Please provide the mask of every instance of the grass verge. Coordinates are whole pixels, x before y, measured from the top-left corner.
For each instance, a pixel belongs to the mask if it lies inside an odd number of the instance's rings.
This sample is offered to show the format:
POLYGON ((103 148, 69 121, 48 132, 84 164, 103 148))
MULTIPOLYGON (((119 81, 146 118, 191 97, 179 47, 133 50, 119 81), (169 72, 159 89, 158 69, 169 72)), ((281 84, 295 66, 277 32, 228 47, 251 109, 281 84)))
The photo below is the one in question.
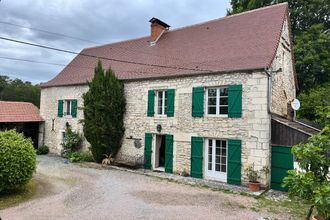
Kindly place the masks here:
POLYGON ((24 186, 22 188, 1 194, 0 195, 0 210, 8 208, 16 205, 20 203, 28 200, 35 196, 35 195, 37 191, 37 184, 35 180, 33 178, 31 181, 24 186))
POLYGON ((271 213, 277 214, 282 213, 287 213, 289 214, 296 219, 305 219, 310 206, 307 204, 297 200, 283 200, 275 201, 267 198, 263 196, 256 198, 257 202, 257 204, 253 207, 256 212, 260 211, 261 210, 266 210, 271 213))

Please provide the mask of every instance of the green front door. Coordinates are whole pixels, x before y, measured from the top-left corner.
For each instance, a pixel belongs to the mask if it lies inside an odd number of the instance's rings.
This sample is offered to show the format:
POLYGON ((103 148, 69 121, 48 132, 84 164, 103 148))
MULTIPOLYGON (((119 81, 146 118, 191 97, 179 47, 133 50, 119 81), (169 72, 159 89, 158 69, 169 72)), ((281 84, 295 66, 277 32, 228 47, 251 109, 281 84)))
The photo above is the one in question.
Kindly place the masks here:
POLYGON ((272 146, 271 167, 271 188, 277 190, 285 191, 288 189, 281 187, 283 179, 287 176, 287 170, 291 170, 295 167, 294 166, 293 156, 291 152, 291 147, 281 146, 272 146))

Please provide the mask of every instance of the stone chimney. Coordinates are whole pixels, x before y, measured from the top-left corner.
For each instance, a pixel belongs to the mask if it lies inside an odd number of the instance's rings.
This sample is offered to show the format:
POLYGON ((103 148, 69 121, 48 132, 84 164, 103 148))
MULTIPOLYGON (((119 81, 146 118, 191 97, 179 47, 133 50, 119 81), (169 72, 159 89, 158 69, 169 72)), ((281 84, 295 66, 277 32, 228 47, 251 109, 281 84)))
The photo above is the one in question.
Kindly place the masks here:
POLYGON ((151 37, 150 44, 152 46, 156 44, 156 43, 160 38, 165 31, 169 30, 169 28, 170 26, 164 22, 158 19, 153 17, 149 22, 151 23, 151 34, 150 39, 151 37))

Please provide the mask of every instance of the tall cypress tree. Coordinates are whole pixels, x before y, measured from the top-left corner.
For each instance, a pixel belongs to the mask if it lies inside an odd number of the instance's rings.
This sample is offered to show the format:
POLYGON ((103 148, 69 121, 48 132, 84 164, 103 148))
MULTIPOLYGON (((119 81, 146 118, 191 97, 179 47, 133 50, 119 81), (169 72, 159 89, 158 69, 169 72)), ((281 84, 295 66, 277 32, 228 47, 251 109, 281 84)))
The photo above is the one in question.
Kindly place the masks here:
POLYGON ((91 150, 95 160, 100 163, 104 157, 104 154, 111 154, 114 156, 118 151, 121 145, 122 138, 124 134, 124 126, 123 119, 126 107, 126 102, 123 83, 117 79, 110 67, 105 73, 100 60, 95 69, 94 79, 88 83, 89 89, 83 96, 84 104, 83 108, 84 112, 83 128, 85 137, 91 145, 91 150))

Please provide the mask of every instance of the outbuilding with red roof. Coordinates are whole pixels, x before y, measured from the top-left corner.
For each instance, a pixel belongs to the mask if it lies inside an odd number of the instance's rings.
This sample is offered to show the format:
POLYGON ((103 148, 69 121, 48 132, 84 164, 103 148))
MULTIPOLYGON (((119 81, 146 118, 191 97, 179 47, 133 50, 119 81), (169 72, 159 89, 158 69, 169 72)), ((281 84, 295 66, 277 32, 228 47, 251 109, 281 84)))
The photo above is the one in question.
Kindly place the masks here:
POLYGON ((40 115, 39 110, 36 106, 31 103, 25 102, 1 101, 0 102, 0 130, 16 129, 19 132, 23 132, 26 137, 30 137, 33 141, 36 148, 38 146, 39 134, 39 124, 45 121, 40 115))

